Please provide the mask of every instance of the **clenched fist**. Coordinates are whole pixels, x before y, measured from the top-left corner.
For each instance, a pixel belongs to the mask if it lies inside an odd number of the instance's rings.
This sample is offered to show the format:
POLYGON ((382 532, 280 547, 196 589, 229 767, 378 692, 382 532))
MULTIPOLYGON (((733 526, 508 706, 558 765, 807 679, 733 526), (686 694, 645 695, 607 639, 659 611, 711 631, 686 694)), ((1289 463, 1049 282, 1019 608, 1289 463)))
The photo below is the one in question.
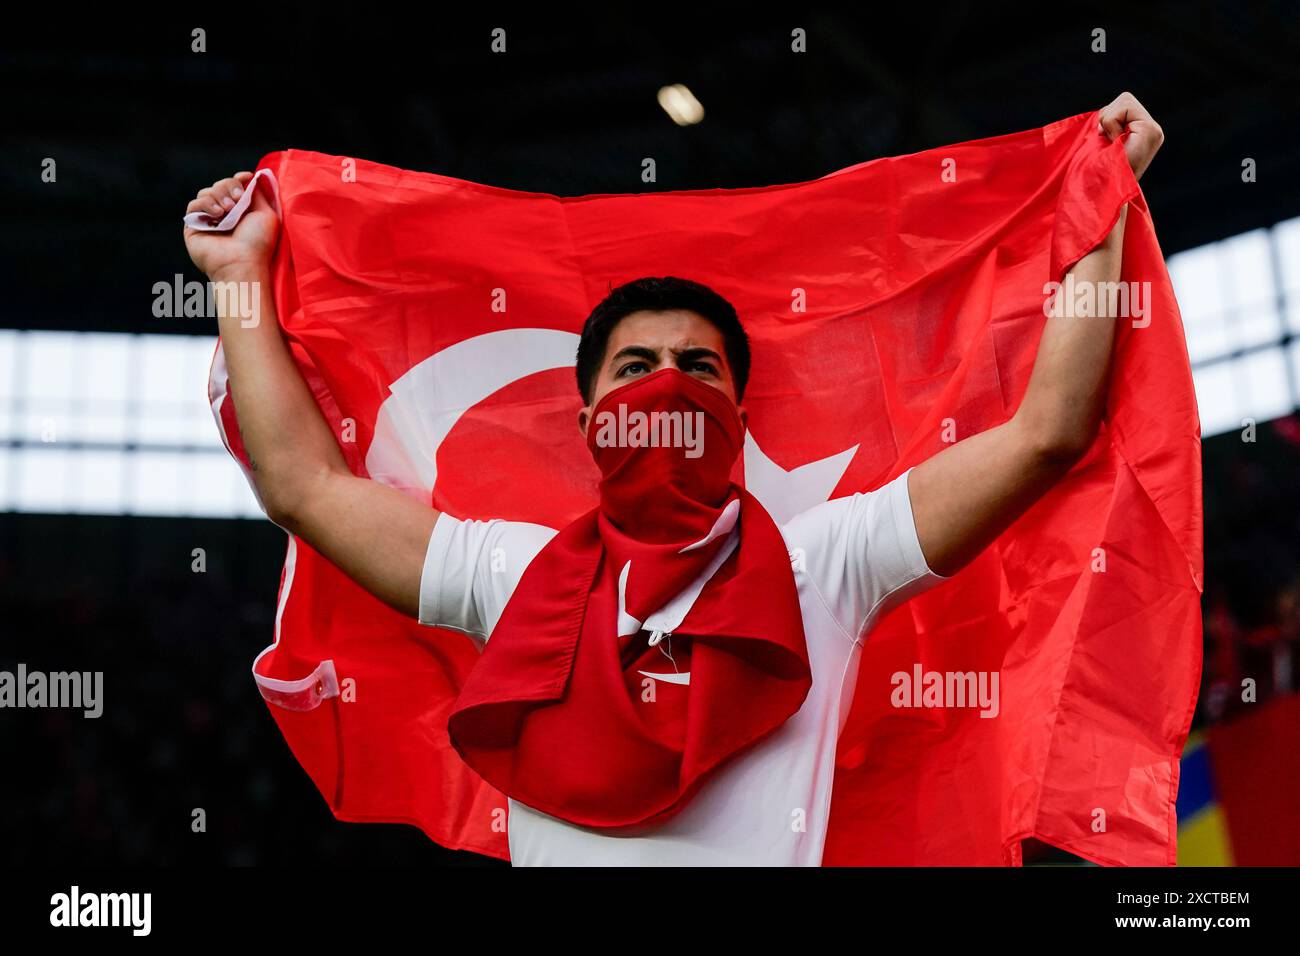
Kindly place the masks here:
MULTIPOLYGON (((232 232, 206 232, 184 227, 184 237, 187 249, 195 266, 213 280, 233 277, 237 274, 258 271, 266 267, 274 250, 278 235, 279 221, 269 201, 258 188, 250 206, 232 232)), ((243 171, 200 190, 187 207, 186 213, 199 212, 219 221, 234 205, 253 176, 251 172, 243 171)))
POLYGON ((1164 141, 1163 131, 1142 104, 1130 93, 1124 92, 1099 112, 1099 130, 1111 140, 1127 130, 1129 135, 1125 143, 1125 151, 1134 176, 1139 179, 1164 141))

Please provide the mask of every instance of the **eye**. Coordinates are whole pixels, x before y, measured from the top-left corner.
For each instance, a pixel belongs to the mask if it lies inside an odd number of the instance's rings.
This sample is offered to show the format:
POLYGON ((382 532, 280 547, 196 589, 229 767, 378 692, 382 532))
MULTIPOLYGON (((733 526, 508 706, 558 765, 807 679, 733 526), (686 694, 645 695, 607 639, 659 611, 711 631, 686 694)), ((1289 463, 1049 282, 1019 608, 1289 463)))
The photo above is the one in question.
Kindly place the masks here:
POLYGON ((703 372, 703 373, 716 376, 718 373, 716 366, 710 362, 702 360, 698 360, 687 363, 686 371, 691 372, 703 372))
POLYGON ((616 377, 625 377, 634 370, 648 371, 650 367, 643 361, 633 361, 622 366, 617 372, 616 377))

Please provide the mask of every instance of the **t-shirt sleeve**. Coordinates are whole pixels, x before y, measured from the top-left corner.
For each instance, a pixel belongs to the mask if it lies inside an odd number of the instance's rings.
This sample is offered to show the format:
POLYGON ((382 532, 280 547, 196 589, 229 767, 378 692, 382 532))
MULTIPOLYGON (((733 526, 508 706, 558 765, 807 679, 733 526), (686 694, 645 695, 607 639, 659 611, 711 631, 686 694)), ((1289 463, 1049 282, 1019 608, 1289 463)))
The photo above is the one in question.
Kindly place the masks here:
POLYGON ((486 642, 527 566, 556 532, 551 528, 536 524, 501 520, 460 520, 444 513, 436 521, 427 549, 420 585, 419 620, 421 624, 461 631, 486 642))
POLYGON ((876 619, 905 600, 947 579, 927 566, 916 532, 907 483, 908 471, 876 490, 835 499, 803 511, 782 528, 796 571, 808 574, 832 615, 852 638, 859 640, 876 619))

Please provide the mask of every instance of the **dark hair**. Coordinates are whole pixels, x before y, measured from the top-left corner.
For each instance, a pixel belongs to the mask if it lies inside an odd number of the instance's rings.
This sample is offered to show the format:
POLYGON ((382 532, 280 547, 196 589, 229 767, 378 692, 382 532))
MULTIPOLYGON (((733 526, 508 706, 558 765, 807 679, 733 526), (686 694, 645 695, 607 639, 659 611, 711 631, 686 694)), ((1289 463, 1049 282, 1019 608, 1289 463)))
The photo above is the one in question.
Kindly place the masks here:
POLYGON ((748 338, 733 306, 723 297, 705 285, 690 280, 671 277, 641 277, 615 288, 594 308, 583 327, 576 356, 576 373, 578 389, 584 401, 590 402, 593 389, 613 328, 627 315, 639 311, 691 310, 699 314, 723 333, 726 357, 732 371, 738 400, 742 397, 750 372, 750 348, 748 338))

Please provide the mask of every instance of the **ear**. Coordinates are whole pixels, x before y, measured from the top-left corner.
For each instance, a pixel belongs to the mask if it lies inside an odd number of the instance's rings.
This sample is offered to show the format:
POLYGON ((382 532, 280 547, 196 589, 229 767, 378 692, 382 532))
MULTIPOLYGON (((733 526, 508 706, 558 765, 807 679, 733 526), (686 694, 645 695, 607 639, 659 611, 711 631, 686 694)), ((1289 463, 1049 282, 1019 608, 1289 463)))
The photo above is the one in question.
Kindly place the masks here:
POLYGON ((743 405, 737 405, 737 411, 742 427, 742 432, 748 431, 748 422, 747 411, 743 405))
POLYGON ((579 411, 578 418, 578 427, 584 439, 586 438, 588 428, 591 418, 592 410, 591 406, 585 406, 579 411))

